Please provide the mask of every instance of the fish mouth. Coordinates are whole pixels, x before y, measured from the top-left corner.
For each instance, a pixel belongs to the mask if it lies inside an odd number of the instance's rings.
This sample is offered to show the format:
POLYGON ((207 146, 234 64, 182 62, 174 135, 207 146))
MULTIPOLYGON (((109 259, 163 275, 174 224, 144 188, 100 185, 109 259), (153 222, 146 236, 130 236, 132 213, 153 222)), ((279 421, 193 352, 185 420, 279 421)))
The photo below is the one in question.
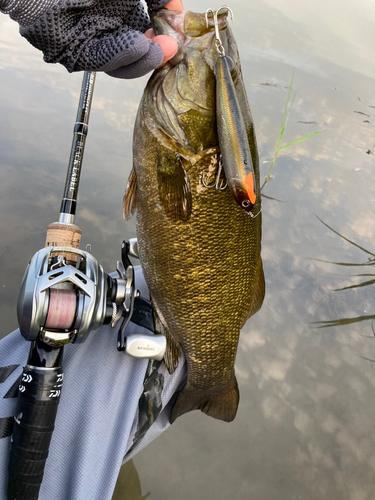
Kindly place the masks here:
MULTIPOLYGON (((185 158, 192 153, 195 155, 218 145, 216 122, 215 87, 214 65, 218 55, 215 46, 215 33, 213 21, 209 17, 207 26, 205 15, 188 11, 174 11, 161 9, 151 13, 152 25, 157 35, 166 35, 171 36, 177 41, 179 48, 175 56, 155 72, 149 83, 148 108, 158 126, 157 134, 166 147, 177 147, 176 142, 185 152, 178 151, 185 158), (200 123, 198 130, 196 123, 200 123)), ((226 29, 227 25, 227 11, 223 11, 219 17, 219 24, 222 29, 222 38, 225 48, 231 54, 229 45, 230 29, 226 29)))
MULTIPOLYGON (((206 23, 206 17, 204 13, 196 13, 189 11, 175 11, 164 9, 159 9, 161 10, 151 12, 151 23, 156 35, 168 35, 175 39, 179 45, 183 45, 188 37, 194 38, 203 36, 207 33, 214 33, 214 23, 212 18, 208 18, 208 23, 206 23)), ((228 11, 223 11, 218 14, 219 29, 223 29, 227 24, 228 11)))
POLYGON ((175 11, 164 9, 159 9, 161 10, 151 12, 151 24, 154 31, 156 35, 166 35, 170 36, 176 40, 179 45, 183 45, 186 39, 185 30, 185 21, 186 11, 175 11))

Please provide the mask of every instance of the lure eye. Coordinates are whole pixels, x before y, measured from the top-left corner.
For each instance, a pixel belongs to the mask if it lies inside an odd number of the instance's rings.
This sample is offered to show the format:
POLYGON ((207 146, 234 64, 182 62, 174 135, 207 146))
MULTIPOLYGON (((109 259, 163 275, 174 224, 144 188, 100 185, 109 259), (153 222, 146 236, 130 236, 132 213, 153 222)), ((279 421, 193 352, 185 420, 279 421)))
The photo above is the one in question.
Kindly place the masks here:
POLYGON ((250 205, 251 204, 249 200, 244 200, 243 202, 242 200, 242 205, 244 208, 248 208, 250 205))

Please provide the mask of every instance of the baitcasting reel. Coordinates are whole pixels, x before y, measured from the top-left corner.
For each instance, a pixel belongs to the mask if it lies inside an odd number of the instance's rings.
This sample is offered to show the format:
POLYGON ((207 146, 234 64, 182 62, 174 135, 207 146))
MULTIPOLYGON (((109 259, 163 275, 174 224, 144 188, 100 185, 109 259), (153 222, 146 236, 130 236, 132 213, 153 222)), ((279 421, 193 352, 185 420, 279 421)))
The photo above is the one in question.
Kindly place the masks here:
POLYGON ((25 272, 22 283, 17 306, 17 315, 21 333, 26 340, 32 341, 39 340, 52 347, 60 347, 70 342, 84 342, 91 330, 95 330, 104 324, 110 324, 113 328, 122 320, 118 335, 117 350, 124 350, 131 356, 161 360, 165 354, 166 342, 164 335, 145 335, 141 334, 125 336, 125 332, 130 320, 147 329, 154 331, 151 303, 147 300, 141 297, 134 284, 134 268, 128 256, 138 257, 137 239, 132 239, 128 242, 123 241, 122 248, 121 262, 117 262, 117 276, 113 277, 105 273, 102 267, 90 252, 71 247, 47 247, 40 250, 33 256, 25 272))

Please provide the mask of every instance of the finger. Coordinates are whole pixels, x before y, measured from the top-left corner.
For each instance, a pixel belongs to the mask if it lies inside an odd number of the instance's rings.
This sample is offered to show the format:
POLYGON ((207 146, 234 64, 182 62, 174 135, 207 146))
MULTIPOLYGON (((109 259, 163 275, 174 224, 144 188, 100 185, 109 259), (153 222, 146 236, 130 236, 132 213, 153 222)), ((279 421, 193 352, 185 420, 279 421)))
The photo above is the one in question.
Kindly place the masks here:
POLYGON ((183 11, 184 9, 182 4, 182 0, 171 0, 170 2, 166 4, 163 8, 170 10, 183 11))
POLYGON ((148 29, 148 30, 144 32, 144 36, 145 35, 147 39, 152 40, 154 39, 156 35, 155 34, 154 30, 151 28, 148 29))
POLYGON ((149 49, 147 53, 142 57, 138 60, 129 65, 120 67, 116 69, 104 72, 113 77, 125 79, 130 79, 137 78, 143 76, 162 64, 164 55, 160 45, 151 41, 148 41, 149 45, 149 49))
POLYGON ((176 54, 178 50, 178 45, 176 41, 172 37, 165 35, 158 35, 153 38, 153 42, 157 43, 161 48, 163 52, 164 56, 163 62, 160 66, 164 64, 176 54))
POLYGON ((102 71, 111 71, 121 67, 130 65, 145 56, 149 52, 149 48, 150 41, 141 33, 125 26, 115 32, 99 39, 92 39, 86 46, 86 52, 90 55, 91 59, 96 60, 101 56, 101 59, 108 60, 98 69, 102 71), (110 47, 111 52, 108 51, 110 47))
POLYGON ((176 54, 178 49, 178 45, 176 41, 172 37, 165 35, 157 35, 156 37, 154 30, 151 28, 144 33, 147 39, 151 40, 156 43, 160 46, 163 52, 164 56, 162 64, 159 67, 163 65, 176 54))

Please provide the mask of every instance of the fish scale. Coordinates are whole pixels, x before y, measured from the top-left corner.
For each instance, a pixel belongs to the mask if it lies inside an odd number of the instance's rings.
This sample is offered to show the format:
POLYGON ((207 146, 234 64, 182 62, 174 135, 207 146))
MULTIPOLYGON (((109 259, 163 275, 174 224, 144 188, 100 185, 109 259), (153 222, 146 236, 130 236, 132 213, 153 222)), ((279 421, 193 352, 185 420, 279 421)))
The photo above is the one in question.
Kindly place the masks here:
MULTIPOLYGON (((167 336, 171 353, 166 358, 168 369, 173 372, 173 359, 182 348, 189 366, 187 381, 172 410, 171 421, 190 410, 199 409, 212 416, 227 421, 232 420, 236 414, 239 398, 234 366, 240 330, 248 317, 260 308, 264 294, 264 278, 260 255, 261 239, 261 215, 252 218, 237 205, 228 189, 219 191, 202 186, 202 174, 214 171, 218 164, 219 146, 216 131, 215 95, 206 96, 203 101, 210 104, 207 110, 185 101, 185 112, 181 112, 181 87, 185 84, 202 92, 214 92, 215 84, 214 66, 213 29, 208 31, 202 21, 203 14, 183 13, 165 14, 160 10, 152 22, 157 33, 173 35, 173 19, 177 19, 176 26, 181 26, 181 16, 185 15, 185 25, 194 30, 194 37, 185 36, 184 58, 176 59, 188 67, 194 60, 196 71, 180 71, 187 78, 193 78, 194 82, 181 80, 174 84, 179 111, 175 117, 181 128, 185 125, 184 132, 189 143, 187 148, 175 138, 181 137, 180 130, 171 135, 171 120, 161 114, 162 106, 155 107, 154 103, 163 100, 163 80, 172 70, 176 73, 173 61, 155 72, 148 83, 140 105, 135 126, 133 150, 136 188, 128 188, 126 196, 136 196, 138 245, 143 272, 150 291, 157 325, 167 336), (189 115, 193 109, 202 116, 196 124, 201 130, 188 132, 192 125, 189 115), (208 139, 202 144, 201 137, 208 139), (197 35, 201 28, 202 36, 197 35)), ((237 49, 231 32, 225 23, 225 16, 221 16, 223 38, 229 52, 237 65, 237 79, 241 79, 237 49)), ((251 116, 245 119, 253 158, 256 184, 259 190, 259 166, 251 116)), ((168 101, 173 107, 174 95, 170 77, 168 81, 168 101)), ((238 97, 246 112, 244 91, 239 85, 238 97)), ((260 213, 260 199, 258 195, 253 212, 260 213)))

